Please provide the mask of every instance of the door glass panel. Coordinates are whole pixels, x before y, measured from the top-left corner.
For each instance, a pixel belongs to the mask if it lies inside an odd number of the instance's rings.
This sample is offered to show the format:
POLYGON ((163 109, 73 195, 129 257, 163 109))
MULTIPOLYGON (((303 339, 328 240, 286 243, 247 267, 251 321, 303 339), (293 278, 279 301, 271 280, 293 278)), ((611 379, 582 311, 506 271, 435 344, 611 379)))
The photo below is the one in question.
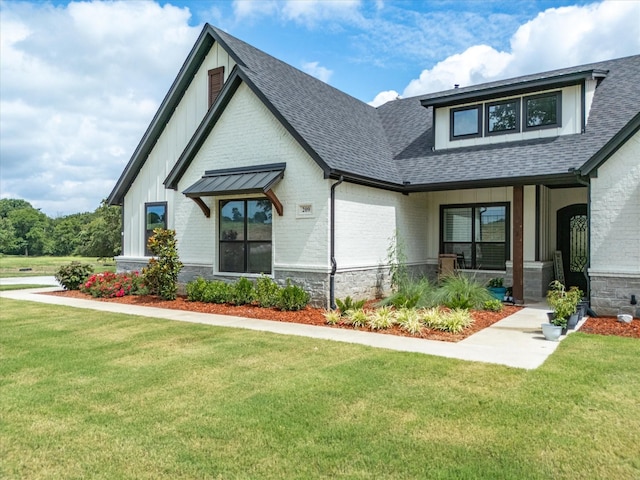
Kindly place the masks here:
POLYGON ((587 256, 588 242, 587 217, 584 215, 577 215, 570 218, 570 251, 569 268, 571 272, 582 272, 587 263, 587 256))

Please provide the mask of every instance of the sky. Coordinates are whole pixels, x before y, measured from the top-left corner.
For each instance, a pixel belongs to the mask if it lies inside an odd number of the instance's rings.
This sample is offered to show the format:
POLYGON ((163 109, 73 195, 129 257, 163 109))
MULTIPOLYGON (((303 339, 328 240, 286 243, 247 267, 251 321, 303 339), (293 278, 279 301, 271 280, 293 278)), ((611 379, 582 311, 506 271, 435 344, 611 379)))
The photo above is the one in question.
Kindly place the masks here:
POLYGON ((206 22, 219 28, 373 106, 395 99, 485 82, 640 53, 640 0, 612 0, 601 2, 558 0, 427 0, 423 1, 361 0, 250 0, 222 1, 184 0, 84 2, 54 1, 21 2, 0 0, 0 198, 23 198, 52 218, 79 212, 94 211, 110 193, 206 22))

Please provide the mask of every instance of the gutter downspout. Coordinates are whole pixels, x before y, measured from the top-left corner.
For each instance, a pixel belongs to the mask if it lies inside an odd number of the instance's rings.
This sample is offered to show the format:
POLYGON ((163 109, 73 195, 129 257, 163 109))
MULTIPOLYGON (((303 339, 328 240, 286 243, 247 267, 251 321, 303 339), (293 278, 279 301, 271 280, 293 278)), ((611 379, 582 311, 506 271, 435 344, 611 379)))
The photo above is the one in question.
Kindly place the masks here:
POLYGON ((330 284, 330 310, 336 310, 335 297, 335 276, 337 268, 337 264, 335 258, 335 188, 345 181, 341 174, 338 181, 331 186, 330 207, 331 211, 330 218, 330 259, 331 263, 330 284))

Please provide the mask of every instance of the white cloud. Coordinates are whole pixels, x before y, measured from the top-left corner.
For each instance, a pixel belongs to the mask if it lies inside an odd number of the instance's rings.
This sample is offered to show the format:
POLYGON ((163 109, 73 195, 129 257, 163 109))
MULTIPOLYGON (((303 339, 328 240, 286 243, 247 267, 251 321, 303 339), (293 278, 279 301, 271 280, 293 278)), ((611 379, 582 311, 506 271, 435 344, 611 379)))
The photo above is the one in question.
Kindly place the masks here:
POLYGON ((342 19, 350 19, 357 15, 361 4, 361 0, 347 0, 333 1, 311 0, 287 0, 282 9, 282 13, 286 19, 295 21, 308 26, 312 26, 323 20, 342 19))
POLYGON ((324 67, 319 65, 319 62, 315 61, 316 62, 306 62, 302 64, 302 70, 312 76, 317 78, 322 81, 328 83, 333 73, 333 71, 324 67))
POLYGON ((244 19, 248 17, 252 17, 262 15, 270 15, 274 13, 278 10, 278 5, 276 1, 270 0, 234 0, 232 5, 235 16, 239 19, 244 19))
POLYGON ((151 2, 94 2, 71 3, 65 7, 55 7, 49 4, 2 3, 0 55, 2 59, 0 88, 1 170, 1 195, 22 198, 51 215, 94 210, 110 192, 194 42, 201 27, 189 27, 190 10, 151 2))
POLYGON ((609 1, 581 6, 552 8, 540 13, 532 20, 520 26, 511 38, 511 51, 499 51, 486 45, 477 45, 467 48, 463 53, 452 55, 429 69, 423 70, 418 78, 411 81, 401 94, 405 97, 453 88, 454 84, 465 86, 516 76, 636 54, 640 52, 640 2, 609 1))
POLYGON ((390 91, 385 91, 378 93, 374 99, 370 102, 367 103, 373 107, 377 107, 386 103, 400 98, 399 93, 393 90, 388 90, 390 91))

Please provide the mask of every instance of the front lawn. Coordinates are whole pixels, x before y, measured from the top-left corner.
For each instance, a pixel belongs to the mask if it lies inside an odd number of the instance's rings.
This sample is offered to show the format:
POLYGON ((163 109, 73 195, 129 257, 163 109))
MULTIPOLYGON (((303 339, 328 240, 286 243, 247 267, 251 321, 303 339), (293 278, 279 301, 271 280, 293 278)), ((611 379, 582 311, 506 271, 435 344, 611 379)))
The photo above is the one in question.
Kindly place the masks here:
POLYGON ((62 265, 67 265, 73 261, 89 264, 93 266, 94 272, 115 271, 115 262, 110 259, 103 261, 93 257, 64 256, 66 257, 45 256, 0 255, 0 278, 28 276, 52 276, 62 265))
POLYGON ((182 323, 2 299, 0 313, 0 477, 5 478, 434 478, 640 478, 640 386, 638 340, 576 333, 569 336, 541 368, 529 371, 313 339, 182 323))

